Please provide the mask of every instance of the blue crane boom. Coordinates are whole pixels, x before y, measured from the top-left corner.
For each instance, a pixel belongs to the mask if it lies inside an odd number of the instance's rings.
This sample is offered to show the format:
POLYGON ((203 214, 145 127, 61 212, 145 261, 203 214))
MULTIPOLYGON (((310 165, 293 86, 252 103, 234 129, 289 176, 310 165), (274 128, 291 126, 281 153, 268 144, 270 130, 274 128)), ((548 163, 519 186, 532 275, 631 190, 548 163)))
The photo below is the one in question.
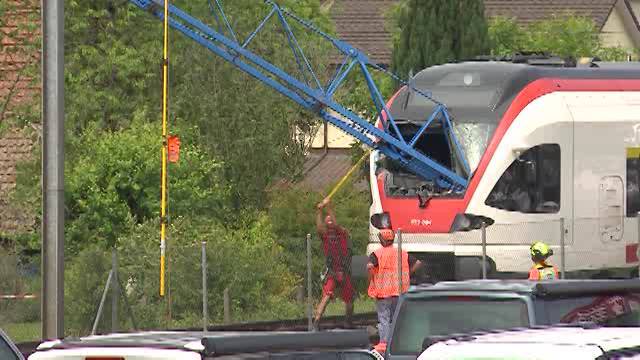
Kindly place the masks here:
MULTIPOLYGON (((452 141, 466 174, 471 173, 459 143, 452 129, 451 119, 446 106, 425 93, 374 63, 361 51, 347 43, 324 33, 313 25, 270 0, 263 1, 269 12, 244 41, 240 42, 227 18, 220 0, 208 0, 217 25, 217 30, 173 5, 169 5, 169 22, 170 26, 248 74, 274 89, 370 147, 377 149, 409 170, 443 188, 458 192, 465 191, 469 180, 451 169, 440 164, 416 149, 416 144, 433 121, 440 121, 445 132, 452 141), (417 96, 422 96, 434 103, 434 109, 411 139, 404 138, 373 79, 370 68, 385 73, 409 88, 417 96), (299 26, 318 35, 333 46, 345 58, 334 74, 323 87, 292 31, 291 21, 295 21, 299 26), (303 79, 299 79, 251 51, 248 46, 271 19, 276 19, 286 37, 303 79), (333 95, 346 82, 347 76, 353 71, 360 71, 367 85, 371 99, 381 117, 383 126, 379 128, 341 104, 333 95)), ((128 0, 134 4, 164 21, 163 0, 128 0)))

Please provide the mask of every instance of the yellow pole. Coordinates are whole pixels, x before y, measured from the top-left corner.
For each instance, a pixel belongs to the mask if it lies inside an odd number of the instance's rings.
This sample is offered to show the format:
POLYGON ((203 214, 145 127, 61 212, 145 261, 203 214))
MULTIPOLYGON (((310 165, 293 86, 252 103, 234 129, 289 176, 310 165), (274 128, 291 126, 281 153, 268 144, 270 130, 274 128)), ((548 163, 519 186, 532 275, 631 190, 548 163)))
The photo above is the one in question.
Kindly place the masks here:
POLYGON ((168 95, 168 30, 169 0, 164 0, 164 18, 163 63, 163 84, 162 107, 162 163, 161 186, 161 241, 160 248, 161 252, 160 259, 160 297, 164 296, 165 292, 165 269, 166 227, 167 220, 166 217, 167 190, 167 160, 168 144, 167 129, 168 103, 167 99, 168 95))
POLYGON ((344 183, 355 170, 355 169, 359 167, 359 166, 369 154, 370 150, 369 150, 365 152, 365 153, 358 161, 347 173, 338 183, 332 190, 330 193, 327 197, 329 200, 344 183))

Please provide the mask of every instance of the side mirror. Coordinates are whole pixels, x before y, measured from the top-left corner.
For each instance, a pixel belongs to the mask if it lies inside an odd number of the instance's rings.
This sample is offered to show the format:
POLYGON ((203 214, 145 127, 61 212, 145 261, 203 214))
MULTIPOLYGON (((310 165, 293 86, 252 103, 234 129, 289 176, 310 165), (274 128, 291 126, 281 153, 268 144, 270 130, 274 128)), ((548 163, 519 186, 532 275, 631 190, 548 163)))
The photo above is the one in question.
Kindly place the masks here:
POLYGON ((391 227, 391 222, 390 217, 388 212, 385 212, 381 213, 373 214, 370 219, 371 225, 378 229, 392 228, 391 227))

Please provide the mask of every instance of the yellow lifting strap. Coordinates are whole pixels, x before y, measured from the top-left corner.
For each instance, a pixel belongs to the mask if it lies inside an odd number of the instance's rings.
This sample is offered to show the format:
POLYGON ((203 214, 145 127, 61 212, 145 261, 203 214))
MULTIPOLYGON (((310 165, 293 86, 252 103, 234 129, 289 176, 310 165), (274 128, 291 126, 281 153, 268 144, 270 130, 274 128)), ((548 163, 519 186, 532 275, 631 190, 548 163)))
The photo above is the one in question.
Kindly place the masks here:
POLYGON ((367 150, 365 153, 352 168, 348 171, 346 175, 344 175, 334 188, 332 190, 327 197, 329 199, 334 195, 345 182, 351 175, 361 164, 364 160, 369 154, 371 150, 367 150))

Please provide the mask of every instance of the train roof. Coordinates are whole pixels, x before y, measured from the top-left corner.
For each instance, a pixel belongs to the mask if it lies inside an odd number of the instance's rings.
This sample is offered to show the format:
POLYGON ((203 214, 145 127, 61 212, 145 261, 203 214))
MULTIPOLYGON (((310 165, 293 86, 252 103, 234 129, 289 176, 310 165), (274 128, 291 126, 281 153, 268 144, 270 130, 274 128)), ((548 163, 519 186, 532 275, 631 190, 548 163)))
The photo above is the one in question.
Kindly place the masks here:
MULTIPOLYGON (((494 123, 498 121, 519 92, 533 81, 544 78, 559 79, 640 79, 640 62, 606 62, 594 61, 567 67, 565 62, 541 59, 527 62, 499 61, 492 60, 484 61, 470 61, 433 66, 421 71, 411 78, 411 83, 414 87, 430 94, 435 100, 446 105, 455 118, 462 122, 485 122, 494 123)), ((404 87, 390 108, 395 119, 400 121, 421 122, 425 120, 426 114, 430 114, 436 105, 432 101, 404 87)))

